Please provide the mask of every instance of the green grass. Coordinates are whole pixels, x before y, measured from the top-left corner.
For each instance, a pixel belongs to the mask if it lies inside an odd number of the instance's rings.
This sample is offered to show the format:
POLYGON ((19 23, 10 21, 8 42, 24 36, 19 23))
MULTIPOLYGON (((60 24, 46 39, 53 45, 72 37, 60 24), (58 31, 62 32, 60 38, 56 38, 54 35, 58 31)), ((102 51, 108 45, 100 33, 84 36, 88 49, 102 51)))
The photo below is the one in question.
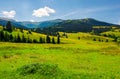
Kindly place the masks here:
MULTIPOLYGON (((0 42, 0 79, 120 79, 120 47, 115 43, 110 41, 113 39, 101 36, 91 35, 87 33, 83 33, 79 32, 81 33, 67 33, 68 37, 68 38, 61 37, 61 44, 37 44, 31 43, 33 44, 27 43, 14 43, 4 42, 0 42), (98 39, 100 38, 104 40, 108 38, 109 42, 104 42, 92 41, 93 37, 98 39), (82 37, 80 38, 82 39, 78 40, 78 36, 82 37)), ((24 33, 22 33, 18 30, 12 32, 13 35, 17 35, 19 31, 19 35, 25 34, 26 38, 28 35, 33 39, 37 39, 41 36, 45 37, 45 35, 32 32, 32 34, 28 34, 26 30, 24 30, 24 33)), ((60 32, 60 35, 62 35, 62 32, 60 32)))
POLYGON ((120 29, 116 29, 112 31, 109 31, 101 33, 101 35, 102 35, 106 34, 107 36, 111 35, 112 36, 120 37, 120 29))
MULTIPOLYGON (((16 78, 21 79, 37 79, 41 78, 46 79, 54 79, 52 78, 61 79, 119 79, 120 77, 120 63, 119 65, 120 59, 120 48, 115 44, 111 42, 109 43, 101 42, 103 43, 98 42, 86 41, 82 40, 77 44, 59 44, 61 45, 55 44, 57 45, 49 44, 32 44, 14 43, 6 43, 1 42, 0 45, 0 79, 12 79, 16 78), (26 75, 24 76, 19 74, 17 70, 25 65, 34 64, 32 63, 48 64, 52 65, 56 64, 62 72, 57 76, 51 77, 47 75, 36 74, 32 74, 26 75)), ((78 42, 77 39, 76 42, 78 42)))

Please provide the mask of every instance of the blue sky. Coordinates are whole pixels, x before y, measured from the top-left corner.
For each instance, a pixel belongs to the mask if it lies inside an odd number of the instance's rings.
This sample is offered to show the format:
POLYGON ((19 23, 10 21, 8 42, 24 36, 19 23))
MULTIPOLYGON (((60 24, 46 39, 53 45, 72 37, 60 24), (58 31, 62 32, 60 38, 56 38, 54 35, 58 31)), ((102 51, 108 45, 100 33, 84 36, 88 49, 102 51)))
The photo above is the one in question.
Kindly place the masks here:
POLYGON ((120 24, 120 0, 0 0, 0 17, 5 17, 14 19, 20 21, 40 21, 56 19, 75 19, 90 18, 94 18, 99 20, 108 22, 118 24, 120 24))

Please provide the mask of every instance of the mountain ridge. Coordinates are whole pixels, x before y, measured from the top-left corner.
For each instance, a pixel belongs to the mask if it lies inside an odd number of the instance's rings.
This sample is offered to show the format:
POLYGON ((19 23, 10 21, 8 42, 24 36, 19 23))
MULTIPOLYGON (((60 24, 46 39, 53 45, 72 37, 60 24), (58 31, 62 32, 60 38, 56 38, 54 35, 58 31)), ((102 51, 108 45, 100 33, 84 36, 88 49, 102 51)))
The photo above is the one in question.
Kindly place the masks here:
POLYGON ((14 26, 18 28, 26 28, 24 29, 29 28, 29 29, 34 28, 43 28, 54 27, 52 26, 56 27, 60 26, 65 27, 75 26, 77 27, 80 26, 78 27, 88 26, 85 28, 88 28, 92 26, 120 26, 120 25, 109 23, 97 20, 92 18, 78 19, 70 19, 66 20, 60 19, 51 20, 39 22, 33 22, 27 21, 23 21, 19 22, 21 21, 16 21, 12 19, 4 18, 0 17, 0 25, 5 26, 7 22, 7 21, 11 21, 13 25, 14 26))

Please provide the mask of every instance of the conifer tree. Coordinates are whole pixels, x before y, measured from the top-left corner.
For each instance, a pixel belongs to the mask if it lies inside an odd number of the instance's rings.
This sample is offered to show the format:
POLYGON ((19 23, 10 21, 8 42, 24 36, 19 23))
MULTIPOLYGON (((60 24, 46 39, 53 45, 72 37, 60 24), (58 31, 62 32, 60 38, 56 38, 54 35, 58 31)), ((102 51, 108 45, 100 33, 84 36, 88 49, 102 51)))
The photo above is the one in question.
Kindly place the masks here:
POLYGON ((13 41, 13 35, 11 33, 9 36, 9 40, 12 41, 13 41))
POLYGON ((6 31, 4 35, 4 40, 5 42, 9 41, 9 35, 6 31))
POLYGON ((13 39, 14 41, 12 42, 17 42, 17 39, 16 35, 13 39))
POLYGON ((43 43, 43 40, 41 36, 39 39, 39 43, 43 43))
POLYGON ((0 41, 2 41, 1 30, 0 32, 0 41))
POLYGON ((22 42, 25 43, 27 42, 25 37, 23 33, 22 38, 22 42))
POLYGON ((39 42, 35 39, 33 39, 33 43, 37 43, 39 42))
POLYGON ((46 43, 51 43, 49 35, 47 35, 46 38, 46 43))
POLYGON ((4 35, 4 31, 1 31, 1 41, 4 41, 5 36, 4 35))
POLYGON ((53 36, 52 41, 52 43, 55 44, 55 40, 53 36))
POLYGON ((12 32, 12 26, 10 21, 8 21, 6 25, 6 30, 10 32, 12 32))
POLYGON ((106 39, 106 42, 108 42, 108 39, 106 39))
POLYGON ((60 44, 60 36, 58 34, 57 39, 57 44, 60 44))
POLYGON ((21 42, 21 39, 19 33, 17 36, 17 42, 21 42))
POLYGON ((32 43, 32 41, 28 36, 27 43, 32 43))
POLYGON ((96 41, 95 37, 93 40, 94 41, 96 41))

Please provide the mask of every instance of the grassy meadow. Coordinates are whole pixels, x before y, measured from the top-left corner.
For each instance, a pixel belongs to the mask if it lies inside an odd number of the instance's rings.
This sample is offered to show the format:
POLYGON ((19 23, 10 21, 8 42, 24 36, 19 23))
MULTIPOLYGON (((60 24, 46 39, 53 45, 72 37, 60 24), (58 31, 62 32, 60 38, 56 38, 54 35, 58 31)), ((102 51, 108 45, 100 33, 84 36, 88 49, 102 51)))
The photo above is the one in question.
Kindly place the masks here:
MULTIPOLYGON (((113 39, 109 38, 100 36, 92 35, 85 33, 68 33, 67 32, 68 38, 63 37, 62 39, 61 37, 61 44, 49 44, 21 43, 20 43, 0 42, 0 79, 120 79, 120 47, 115 43, 110 41, 113 39), (94 41, 93 42, 93 38, 101 38, 104 42, 94 41), (110 42, 105 42, 106 39, 110 40, 108 41, 110 42), (78 40, 78 36, 80 36, 80 40, 78 40)), ((37 40, 37 37, 42 35, 43 34, 32 33, 31 38, 36 38, 37 40)), ((14 31, 13 34, 17 34, 14 31)), ((62 34, 62 32, 59 33, 62 34)))

